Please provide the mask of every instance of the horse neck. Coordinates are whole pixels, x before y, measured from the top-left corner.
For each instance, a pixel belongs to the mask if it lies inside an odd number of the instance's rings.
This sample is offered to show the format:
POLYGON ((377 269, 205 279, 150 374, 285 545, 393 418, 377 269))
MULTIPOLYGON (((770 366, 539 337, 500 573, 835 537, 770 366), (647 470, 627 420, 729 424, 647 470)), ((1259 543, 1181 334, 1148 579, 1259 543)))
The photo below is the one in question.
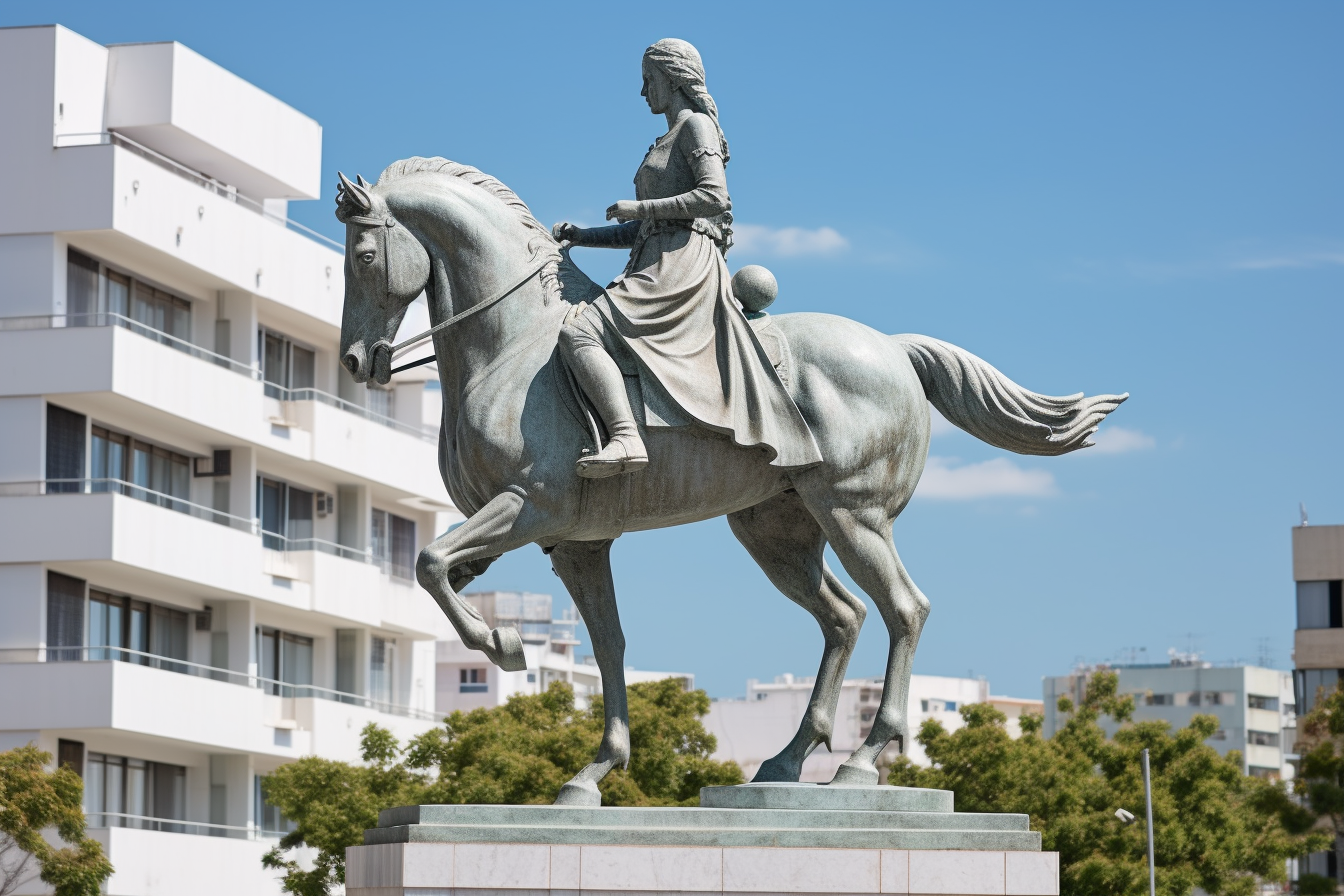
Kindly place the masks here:
MULTIPOLYGON (((506 209, 482 209, 463 202, 450 210, 441 209, 423 217, 418 227, 410 222, 431 257, 431 279, 427 294, 431 324, 436 325, 511 290, 507 297, 435 335, 435 347, 445 402, 458 395, 472 377, 500 359, 516 355, 519 349, 552 330, 558 331, 559 301, 548 302, 542 276, 530 273, 551 254, 559 261, 558 247, 546 242, 533 252, 528 243, 538 244, 516 222, 500 217, 512 214, 506 209)), ((549 355, 549 347, 539 347, 549 355)))

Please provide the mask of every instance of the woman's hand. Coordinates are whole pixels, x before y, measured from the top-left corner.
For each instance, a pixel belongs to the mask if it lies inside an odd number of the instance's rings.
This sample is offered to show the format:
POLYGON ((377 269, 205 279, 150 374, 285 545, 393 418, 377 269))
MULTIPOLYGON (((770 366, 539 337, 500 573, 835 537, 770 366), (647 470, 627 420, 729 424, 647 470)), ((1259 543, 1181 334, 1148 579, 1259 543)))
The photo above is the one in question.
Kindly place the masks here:
POLYGON ((581 228, 568 222, 562 222, 555 224, 552 228, 552 235, 557 241, 566 242, 573 244, 577 243, 581 232, 581 228))
POLYGON ((630 200, 619 200, 606 210, 606 219, 624 223, 639 218, 639 202, 630 200))

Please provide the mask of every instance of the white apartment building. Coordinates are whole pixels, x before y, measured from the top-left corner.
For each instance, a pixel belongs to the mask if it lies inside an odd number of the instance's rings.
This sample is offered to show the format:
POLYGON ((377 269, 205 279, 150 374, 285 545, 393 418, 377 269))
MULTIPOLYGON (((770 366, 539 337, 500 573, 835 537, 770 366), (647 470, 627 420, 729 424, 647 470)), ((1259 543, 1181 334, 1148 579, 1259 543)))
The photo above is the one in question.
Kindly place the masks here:
MULTIPOLYGON (((414 559, 452 510, 437 470, 437 422, 421 383, 405 382, 388 391, 356 387, 337 363, 343 289, 343 249, 287 221, 287 202, 318 198, 322 133, 318 123, 175 42, 103 47, 59 26, 0 29, 0 169, 6 173, 7 200, 0 208, 0 750, 32 742, 83 774, 90 825, 117 868, 105 891, 113 896, 202 896, 279 893, 278 884, 258 861, 285 823, 259 796, 259 777, 302 755, 357 760, 360 728, 373 721, 406 738, 435 725, 435 641, 451 632, 436 605, 414 582, 414 559)), ((34 881, 23 893, 50 892, 34 881)))
MULTIPOLYGON (((784 674, 767 683, 749 679, 745 698, 714 700, 704 727, 718 739, 714 760, 736 760, 749 780, 766 760, 777 754, 790 742, 802 721, 815 679, 784 674)), ((991 696, 985 679, 911 675, 908 716, 911 738, 906 754, 915 764, 926 765, 930 762, 915 737, 925 719, 936 719, 951 733, 964 725, 959 709, 970 703, 990 703, 1008 715, 1007 730, 1015 737, 1020 734, 1019 720, 1023 713, 1042 713, 1040 700, 991 696)), ((845 679, 838 703, 830 752, 821 745, 805 760, 801 781, 829 782, 839 767, 869 734, 881 696, 883 678, 845 679)), ((889 761, 898 754, 894 742, 883 756, 889 761)))
MULTIPOLYGON (((1286 780, 1293 778, 1292 754, 1296 730, 1293 677, 1289 672, 1253 666, 1216 666, 1194 655, 1172 652, 1172 660, 1166 664, 1099 665, 1080 668, 1068 676, 1047 677, 1042 681, 1045 710, 1043 733, 1049 738, 1067 721, 1057 706, 1060 697, 1068 697, 1076 706, 1083 700, 1089 679, 1099 671, 1114 671, 1119 675, 1118 692, 1134 696, 1134 721, 1160 720, 1168 722, 1174 731, 1189 724, 1195 714, 1211 714, 1218 718, 1220 727, 1207 743, 1223 756, 1234 750, 1241 752, 1243 773, 1286 780)), ((1098 721, 1110 736, 1120 727, 1107 716, 1098 721)))
MULTIPOLYGON (((601 693, 601 676, 592 656, 575 656, 578 644, 577 628, 582 622, 572 607, 564 611, 559 619, 554 618, 553 599, 549 594, 492 591, 463 594, 491 627, 513 626, 522 637, 528 669, 510 673, 491 664, 482 652, 468 649, 458 639, 441 641, 437 644, 436 710, 441 714, 503 705, 513 695, 540 694, 555 681, 565 681, 573 687, 577 704, 583 707, 591 696, 601 693)), ((680 679, 685 690, 694 690, 694 675, 689 673, 642 671, 627 667, 625 674, 627 685, 670 678, 680 679)))

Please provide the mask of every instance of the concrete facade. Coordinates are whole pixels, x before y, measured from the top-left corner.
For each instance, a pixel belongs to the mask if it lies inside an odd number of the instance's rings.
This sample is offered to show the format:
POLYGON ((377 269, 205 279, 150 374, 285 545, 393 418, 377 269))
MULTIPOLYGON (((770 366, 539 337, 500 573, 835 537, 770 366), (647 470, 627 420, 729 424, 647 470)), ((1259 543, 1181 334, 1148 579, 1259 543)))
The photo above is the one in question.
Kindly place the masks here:
MULTIPOLYGON (((749 679, 745 698, 715 700, 705 721, 706 729, 717 738, 716 761, 736 760, 749 780, 762 763, 783 749, 797 731, 807 707, 814 679, 784 674, 767 683, 749 679)), ((916 764, 928 765, 927 757, 913 737, 926 719, 935 719, 951 732, 963 726, 960 708, 971 703, 991 703, 1009 716, 1008 731, 1015 736, 1021 732, 1018 720, 1024 712, 1040 714, 1043 708, 1038 700, 991 696, 986 680, 912 674, 908 718, 913 741, 907 746, 907 754, 916 764)), ((830 752, 819 746, 804 763, 801 781, 826 782, 868 735, 881 694, 882 678, 846 679, 842 686, 830 752)), ((895 744, 888 748, 888 758, 895 758, 895 744)))
MULTIPOLYGON (((1064 724, 1065 717, 1057 708, 1059 698, 1067 697, 1076 704, 1080 703, 1092 674, 1109 669, 1119 674, 1119 693, 1134 696, 1136 721, 1159 720, 1168 722, 1173 730, 1186 726, 1195 714, 1211 714, 1219 719, 1220 730, 1206 742, 1222 755, 1234 750, 1241 752, 1245 773, 1286 780, 1292 777, 1292 767, 1287 758, 1291 753, 1296 721, 1291 673, 1253 666, 1220 667, 1192 658, 1184 658, 1167 665, 1096 666, 1078 670, 1070 675, 1043 679, 1045 714, 1043 733, 1049 738, 1064 724)), ((1099 722, 1110 735, 1120 726, 1104 716, 1099 722)))
MULTIPOLYGON (((287 202, 319 196, 321 129, 316 122, 177 43, 102 47, 62 27, 0 29, 0 168, 21 173, 0 216, 0 358, 0 426, 6 437, 0 445, 0 750, 32 742, 84 774, 89 821, 117 869, 105 891, 113 896, 279 894, 278 882, 258 861, 288 824, 259 797, 258 778, 301 755, 357 760, 361 727, 375 721, 404 739, 435 725, 436 641, 454 636, 436 606, 413 580, 415 553, 457 517, 437 472, 437 410, 422 383, 409 378, 377 393, 355 386, 337 363, 343 284, 343 249, 286 220, 287 202)), ((20 893, 48 893, 35 881, 20 893)))

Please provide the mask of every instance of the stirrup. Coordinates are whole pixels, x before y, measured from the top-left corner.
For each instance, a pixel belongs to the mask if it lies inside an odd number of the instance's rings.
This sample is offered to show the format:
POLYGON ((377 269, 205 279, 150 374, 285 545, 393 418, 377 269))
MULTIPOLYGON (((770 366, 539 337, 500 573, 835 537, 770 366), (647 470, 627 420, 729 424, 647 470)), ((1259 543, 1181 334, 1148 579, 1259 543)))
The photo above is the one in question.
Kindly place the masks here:
POLYGON ((648 458, 641 439, 637 436, 619 436, 614 438, 598 453, 581 457, 576 463, 576 474, 583 478, 598 479, 638 471, 648 465, 648 458))

